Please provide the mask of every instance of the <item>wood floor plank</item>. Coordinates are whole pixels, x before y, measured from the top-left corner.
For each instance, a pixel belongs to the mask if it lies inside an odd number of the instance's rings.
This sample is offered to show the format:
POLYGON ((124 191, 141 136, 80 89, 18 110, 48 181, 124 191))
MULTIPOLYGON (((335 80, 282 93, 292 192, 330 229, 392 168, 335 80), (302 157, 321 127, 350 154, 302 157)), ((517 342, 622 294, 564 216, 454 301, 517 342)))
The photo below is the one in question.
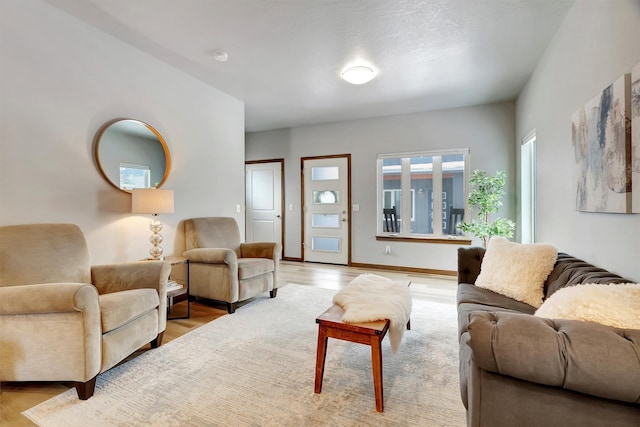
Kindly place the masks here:
MULTIPOLYGON (((399 280, 409 280, 413 283, 410 288, 413 298, 443 303, 455 303, 457 283, 456 277, 416 273, 406 273, 379 269, 371 270, 359 268, 323 264, 282 261, 280 265, 279 284, 292 283, 336 290, 341 289, 360 274, 371 273, 399 280)), ((20 413, 73 387, 72 383, 45 383, 41 382, 17 383, 6 383, 0 383, 0 426, 22 427, 35 425, 20 413)), ((227 314, 225 304, 199 300, 191 304, 191 316, 187 319, 168 320, 163 340, 163 345, 183 335, 196 328, 227 314)), ((178 316, 186 311, 186 302, 180 302, 172 310, 171 316, 178 316)), ((150 350, 149 345, 129 356, 128 360, 150 350)), ((239 304, 239 310, 246 304, 251 304, 251 300, 239 304)))

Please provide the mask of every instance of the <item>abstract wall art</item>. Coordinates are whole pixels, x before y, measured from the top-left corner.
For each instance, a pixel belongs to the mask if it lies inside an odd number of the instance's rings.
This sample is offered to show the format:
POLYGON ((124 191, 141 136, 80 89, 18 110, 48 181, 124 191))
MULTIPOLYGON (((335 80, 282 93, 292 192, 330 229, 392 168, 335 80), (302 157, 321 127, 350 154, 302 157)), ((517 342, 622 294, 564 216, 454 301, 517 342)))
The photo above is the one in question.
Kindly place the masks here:
POLYGON ((631 136, 629 131, 630 125, 631 95, 631 74, 625 74, 575 112, 572 117, 572 143, 575 155, 576 209, 585 212, 630 213, 632 208, 631 175, 631 136))
POLYGON ((632 213, 640 213, 640 62, 632 69, 631 78, 632 82, 631 95, 631 137, 632 143, 631 157, 632 179, 632 213))

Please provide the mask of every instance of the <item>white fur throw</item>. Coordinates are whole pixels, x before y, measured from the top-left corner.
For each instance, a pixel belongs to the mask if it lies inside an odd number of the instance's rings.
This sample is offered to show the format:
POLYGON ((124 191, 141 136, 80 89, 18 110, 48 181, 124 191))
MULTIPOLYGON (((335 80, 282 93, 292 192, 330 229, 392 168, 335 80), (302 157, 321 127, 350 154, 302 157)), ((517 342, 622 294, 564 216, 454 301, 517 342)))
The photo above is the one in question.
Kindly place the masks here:
POLYGON ((557 250, 554 246, 547 244, 522 244, 509 241, 501 237, 494 237, 490 240, 482 261, 480 273, 476 280, 475 285, 509 297, 528 304, 536 308, 542 305, 544 295, 543 290, 545 280, 553 269, 557 256, 557 250))
POLYGON ((408 286, 404 283, 399 283, 387 278, 372 274, 362 274, 354 279, 343 289, 334 295, 333 302, 341 307, 344 311, 342 321, 349 323, 359 323, 386 319, 390 320, 389 335, 392 352, 396 352, 411 314, 412 302, 408 286))
POLYGON ((551 295, 535 313, 536 316, 557 319, 569 319, 593 322, 620 328, 635 329, 640 329, 640 284, 626 283, 628 284, 583 284, 560 289, 551 295))

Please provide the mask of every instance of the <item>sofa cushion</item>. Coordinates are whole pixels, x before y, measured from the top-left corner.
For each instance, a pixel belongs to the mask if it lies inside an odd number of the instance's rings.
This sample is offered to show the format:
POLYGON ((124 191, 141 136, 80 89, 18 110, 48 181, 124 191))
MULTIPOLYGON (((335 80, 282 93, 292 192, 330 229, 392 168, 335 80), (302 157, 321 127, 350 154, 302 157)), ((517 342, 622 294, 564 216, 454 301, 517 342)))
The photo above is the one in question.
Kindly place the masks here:
POLYGON ((265 258, 238 258, 238 275, 240 280, 246 279, 258 276, 267 273, 273 272, 275 266, 273 260, 265 258))
POLYGON ((99 296, 102 328, 102 333, 112 331, 134 319, 160 306, 158 292, 154 289, 144 289, 136 289, 110 293, 99 296))
POLYGON ((558 250, 553 246, 548 244, 522 244, 511 242, 501 237, 493 237, 490 241, 482 262, 480 273, 475 283, 478 286, 512 298, 535 307, 542 305, 544 283, 555 264, 558 250))
POLYGON ((569 319, 593 322, 620 328, 640 329, 640 284, 629 284, 585 284, 563 288, 554 293, 535 313, 536 316, 554 319, 569 319))
MULTIPOLYGON (((471 348, 472 362, 481 369, 545 386, 559 387, 577 392, 612 400, 618 400, 630 403, 640 403, 640 330, 631 329, 623 330, 599 324, 560 319, 552 320, 518 313, 500 312, 476 312, 472 313, 468 329, 468 344, 471 348)), ((599 421, 591 423, 553 423, 553 425, 590 425, 595 426, 624 425, 599 421)), ((485 394, 490 394, 495 390, 489 389, 474 390, 477 399, 483 399, 485 394)), ((517 422, 512 421, 508 424, 496 423, 485 425, 524 425, 528 426, 548 424, 517 422)), ((525 405, 537 404, 536 398, 527 402, 521 401, 525 405)), ((539 393, 544 394, 546 389, 540 388, 539 393)))

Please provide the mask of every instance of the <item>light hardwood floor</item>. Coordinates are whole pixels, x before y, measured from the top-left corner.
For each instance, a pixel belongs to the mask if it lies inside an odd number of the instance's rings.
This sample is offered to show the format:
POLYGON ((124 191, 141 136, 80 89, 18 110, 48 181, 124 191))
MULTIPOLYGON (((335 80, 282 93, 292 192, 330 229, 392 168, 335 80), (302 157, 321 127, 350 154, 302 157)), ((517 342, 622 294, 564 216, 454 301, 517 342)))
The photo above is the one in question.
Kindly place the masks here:
MULTIPOLYGON (((411 291, 414 298, 446 303, 454 304, 457 285, 456 277, 417 273, 407 273, 378 269, 366 269, 331 265, 282 261, 279 277, 280 284, 292 283, 339 290, 360 274, 367 273, 377 274, 394 279, 411 281, 411 291)), ((0 388, 0 426, 9 426, 14 427, 35 425, 20 413, 72 387, 72 383, 1 383, 0 388)), ((162 345, 192 330, 227 314, 224 305, 199 301, 191 303, 191 315, 189 319, 168 320, 162 345)), ((181 302, 172 311, 170 316, 178 316, 186 310, 186 302, 181 302)), ((147 345, 126 360, 133 358, 150 349, 147 345)), ((240 311, 245 304, 251 304, 251 300, 238 305, 240 311)))

